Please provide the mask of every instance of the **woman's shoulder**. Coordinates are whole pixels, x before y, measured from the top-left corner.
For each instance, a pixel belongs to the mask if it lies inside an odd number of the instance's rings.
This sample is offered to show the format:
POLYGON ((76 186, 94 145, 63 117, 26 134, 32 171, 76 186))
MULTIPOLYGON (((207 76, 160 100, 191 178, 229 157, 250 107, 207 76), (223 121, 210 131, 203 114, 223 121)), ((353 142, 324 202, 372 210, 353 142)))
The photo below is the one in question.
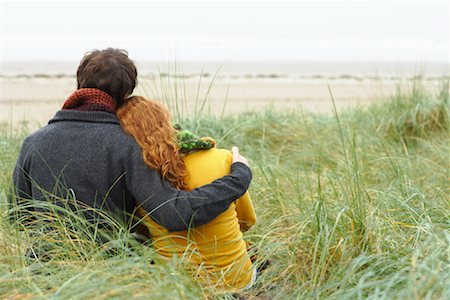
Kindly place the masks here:
POLYGON ((217 148, 212 148, 208 150, 201 150, 194 153, 192 153, 184 157, 184 161, 193 161, 191 162, 203 160, 204 161, 222 161, 228 163, 226 164, 231 164, 232 160, 232 154, 230 150, 217 148))
POLYGON ((203 150, 190 154, 183 158, 187 170, 189 174, 188 177, 188 184, 190 188, 195 188, 209 183, 219 178, 229 174, 232 162, 232 155, 229 150, 213 148, 208 150, 203 150))
POLYGON ((218 148, 215 147, 207 150, 202 150, 198 152, 200 156, 201 155, 204 155, 216 158, 221 158, 225 159, 228 158, 232 158, 232 153, 230 150, 218 148))
POLYGON ((230 150, 226 149, 217 148, 213 148, 209 150, 213 150, 213 152, 218 153, 216 154, 224 157, 228 157, 228 156, 232 157, 232 152, 230 150))

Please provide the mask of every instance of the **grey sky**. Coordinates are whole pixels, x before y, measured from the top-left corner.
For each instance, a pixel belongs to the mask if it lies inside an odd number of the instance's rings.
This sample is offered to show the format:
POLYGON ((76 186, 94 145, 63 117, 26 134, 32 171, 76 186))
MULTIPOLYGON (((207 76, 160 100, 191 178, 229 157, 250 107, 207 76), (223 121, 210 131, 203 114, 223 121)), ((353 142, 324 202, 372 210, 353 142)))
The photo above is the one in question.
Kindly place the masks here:
POLYGON ((148 61, 174 59, 189 61, 216 60, 312 60, 449 62, 449 1, 407 1, 395 2, 391 1, 353 2, 335 1, 331 2, 307 1, 283 3, 279 2, 167 2, 115 2, 83 3, 37 2, 2 2, 1 4, 1 50, 2 62, 36 60, 78 60, 83 53, 94 48, 118 47, 127 49, 135 59, 148 61))

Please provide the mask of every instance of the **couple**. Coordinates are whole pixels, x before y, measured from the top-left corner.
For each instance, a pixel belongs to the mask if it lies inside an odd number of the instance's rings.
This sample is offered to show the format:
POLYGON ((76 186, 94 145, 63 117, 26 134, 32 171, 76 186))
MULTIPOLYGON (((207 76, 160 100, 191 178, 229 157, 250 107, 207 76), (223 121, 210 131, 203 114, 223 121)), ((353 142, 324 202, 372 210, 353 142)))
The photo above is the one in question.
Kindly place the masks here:
MULTIPOLYGON (((76 200, 96 209, 100 209, 124 224, 133 223, 133 216, 138 212, 145 222, 161 261, 171 260, 175 256, 189 257, 189 269, 204 283, 227 289, 241 289, 251 286, 255 278, 255 269, 248 254, 242 233, 255 223, 256 217, 247 191, 252 176, 246 159, 234 148, 233 153, 215 148, 212 139, 195 139, 191 133, 188 142, 183 141, 186 131, 177 131, 171 124, 169 113, 164 106, 137 96, 130 97, 137 83, 137 70, 125 51, 109 48, 101 51, 96 50, 89 53, 82 59, 77 71, 78 88, 65 102, 63 107, 47 125, 29 136, 24 140, 13 175, 14 194, 10 199, 12 205, 25 201, 33 202, 66 198, 69 192, 76 200)), ((97 214, 95 220, 96 224, 101 223, 97 214)), ((39 212, 40 207, 28 208, 39 212)), ((95 218, 90 214, 86 214, 86 218, 95 218)))

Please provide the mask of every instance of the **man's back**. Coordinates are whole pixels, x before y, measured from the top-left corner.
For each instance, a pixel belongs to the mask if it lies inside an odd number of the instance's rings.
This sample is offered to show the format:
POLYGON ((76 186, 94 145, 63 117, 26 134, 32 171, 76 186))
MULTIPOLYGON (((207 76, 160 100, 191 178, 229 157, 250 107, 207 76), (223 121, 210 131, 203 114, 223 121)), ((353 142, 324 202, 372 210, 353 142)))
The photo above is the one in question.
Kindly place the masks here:
MULTIPOLYGON (((29 136, 24 143, 24 157, 20 159, 25 172, 31 180, 31 190, 25 186, 17 188, 32 196, 34 200, 42 200, 55 196, 62 198, 74 198, 94 208, 102 209, 115 214, 132 213, 135 205, 134 201, 126 189, 124 160, 129 158, 131 149, 136 146, 132 138, 123 132, 119 122, 115 115, 107 112, 89 112, 64 110, 58 112, 48 125, 29 136)), ((16 171, 15 176, 21 176, 16 171)), ((126 215, 123 221, 127 221, 126 215)))

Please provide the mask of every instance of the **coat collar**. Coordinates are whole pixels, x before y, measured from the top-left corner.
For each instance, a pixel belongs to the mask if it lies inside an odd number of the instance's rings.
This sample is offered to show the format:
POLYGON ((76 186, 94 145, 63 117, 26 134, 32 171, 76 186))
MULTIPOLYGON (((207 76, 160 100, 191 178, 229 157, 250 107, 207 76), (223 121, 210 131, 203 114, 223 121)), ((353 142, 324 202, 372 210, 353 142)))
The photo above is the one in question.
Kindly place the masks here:
POLYGON ((102 123, 108 123, 120 125, 120 123, 116 115, 108 112, 98 111, 87 111, 65 110, 59 110, 55 115, 48 123, 49 124, 57 122, 66 121, 79 122, 102 123))

